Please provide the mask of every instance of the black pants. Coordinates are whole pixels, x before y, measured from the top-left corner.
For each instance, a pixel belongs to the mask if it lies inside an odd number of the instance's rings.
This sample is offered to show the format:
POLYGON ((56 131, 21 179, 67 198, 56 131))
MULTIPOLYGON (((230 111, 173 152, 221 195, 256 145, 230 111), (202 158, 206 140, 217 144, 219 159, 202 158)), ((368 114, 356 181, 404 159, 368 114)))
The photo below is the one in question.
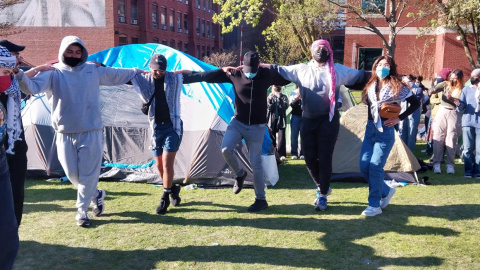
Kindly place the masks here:
POLYGON ((28 147, 24 137, 22 133, 22 141, 16 141, 14 147, 15 155, 8 154, 6 155, 9 168, 14 204, 15 215, 19 226, 21 222, 23 209, 24 199, 24 190, 27 167, 27 153, 28 147))
POLYGON ((278 154, 281 156, 287 157, 286 156, 286 147, 285 132, 285 128, 281 129, 279 129, 275 132, 272 131, 272 134, 277 143, 277 146, 276 146, 278 154), (278 132, 278 136, 277 138, 277 134, 278 132))
POLYGON ((321 194, 327 194, 330 184, 330 180, 332 172, 332 157, 340 126, 339 119, 339 114, 337 110, 331 122, 329 120, 329 116, 327 115, 314 119, 302 117, 300 128, 300 132, 302 140, 301 143, 308 171, 316 185, 320 188, 321 194))

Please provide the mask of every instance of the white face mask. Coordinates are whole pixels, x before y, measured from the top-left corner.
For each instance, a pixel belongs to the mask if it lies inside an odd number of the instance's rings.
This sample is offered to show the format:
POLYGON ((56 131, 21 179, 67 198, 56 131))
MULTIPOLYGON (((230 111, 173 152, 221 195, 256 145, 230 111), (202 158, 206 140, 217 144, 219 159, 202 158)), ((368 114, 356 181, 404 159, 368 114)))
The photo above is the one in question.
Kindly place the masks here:
POLYGON ((408 82, 408 85, 411 89, 414 85, 414 83, 412 82, 408 82))
POLYGON ((247 78, 249 79, 253 79, 256 75, 258 73, 252 73, 246 72, 244 73, 247 78))

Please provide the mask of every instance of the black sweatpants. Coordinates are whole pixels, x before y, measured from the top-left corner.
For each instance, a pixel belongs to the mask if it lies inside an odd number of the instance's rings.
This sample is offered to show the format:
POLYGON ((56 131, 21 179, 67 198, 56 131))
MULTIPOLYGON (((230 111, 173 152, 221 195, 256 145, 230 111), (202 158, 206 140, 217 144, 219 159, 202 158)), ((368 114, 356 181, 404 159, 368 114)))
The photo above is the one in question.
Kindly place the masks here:
POLYGON ((7 161, 9 168, 14 204, 15 215, 19 227, 22 219, 23 206, 24 202, 24 190, 27 167, 27 153, 28 147, 25 140, 23 132, 21 136, 22 140, 20 141, 16 141, 14 146, 14 150, 15 154, 13 155, 7 153, 7 161))

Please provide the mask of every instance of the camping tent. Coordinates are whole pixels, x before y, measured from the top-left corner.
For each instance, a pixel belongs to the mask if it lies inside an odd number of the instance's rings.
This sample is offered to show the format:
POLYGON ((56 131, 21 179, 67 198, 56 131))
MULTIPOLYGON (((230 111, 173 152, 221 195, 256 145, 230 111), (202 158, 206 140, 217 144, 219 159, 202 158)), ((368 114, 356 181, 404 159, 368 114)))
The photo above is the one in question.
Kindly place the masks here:
MULTIPOLYGON (((175 181, 208 185, 232 185, 235 175, 223 159, 220 148, 225 130, 234 112, 233 104, 234 94, 232 84, 216 84, 197 83, 183 86, 181 97, 181 117, 183 121, 184 136, 175 161, 175 181)), ((146 181, 152 183, 161 182, 149 148, 150 144, 150 130, 147 117, 140 112, 141 100, 131 85, 102 86, 100 100, 105 138, 102 178, 115 178, 127 181, 146 181)), ((27 165, 30 175, 58 177, 63 175, 63 171, 57 160, 54 133, 50 125, 50 106, 45 95, 31 97, 22 112, 22 116, 27 142, 29 146, 27 165)), ((167 70, 188 69, 198 71, 209 70, 217 68, 169 47, 157 44, 136 44, 112 48, 91 55, 88 59, 102 63, 108 66, 129 68, 134 67, 147 70, 150 57, 155 53, 162 53, 168 60, 167 70)), ((246 184, 252 184, 252 173, 247 156, 246 145, 243 143, 237 146, 237 153, 248 173, 246 184)), ((263 146, 264 152, 269 152, 271 140, 266 132, 263 146)))
MULTIPOLYGON (((340 129, 333 156, 333 172, 332 181, 366 181, 360 171, 359 166, 360 152, 365 131, 367 119, 367 105, 361 104, 351 108, 342 114, 340 121, 340 129)), ((417 182, 416 176, 415 172, 420 169, 420 165, 413 154, 400 138, 397 132, 395 132, 395 140, 394 145, 387 160, 385 167, 385 179, 413 183, 417 182)))

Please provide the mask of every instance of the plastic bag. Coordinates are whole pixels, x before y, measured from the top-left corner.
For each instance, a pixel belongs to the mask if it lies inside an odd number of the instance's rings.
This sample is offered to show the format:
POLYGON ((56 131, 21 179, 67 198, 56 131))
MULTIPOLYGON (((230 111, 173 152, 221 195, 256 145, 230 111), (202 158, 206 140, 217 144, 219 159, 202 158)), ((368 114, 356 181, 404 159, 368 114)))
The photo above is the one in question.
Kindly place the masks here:
POLYGON ((271 154, 269 155, 261 155, 262 161, 262 167, 263 165, 265 183, 268 185, 269 184, 273 186, 278 182, 279 178, 279 177, 275 155, 271 154))

